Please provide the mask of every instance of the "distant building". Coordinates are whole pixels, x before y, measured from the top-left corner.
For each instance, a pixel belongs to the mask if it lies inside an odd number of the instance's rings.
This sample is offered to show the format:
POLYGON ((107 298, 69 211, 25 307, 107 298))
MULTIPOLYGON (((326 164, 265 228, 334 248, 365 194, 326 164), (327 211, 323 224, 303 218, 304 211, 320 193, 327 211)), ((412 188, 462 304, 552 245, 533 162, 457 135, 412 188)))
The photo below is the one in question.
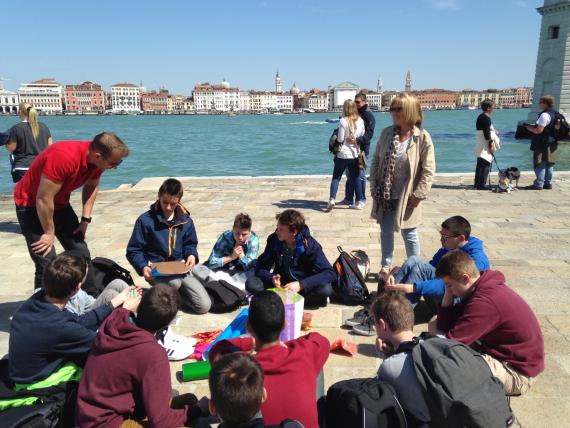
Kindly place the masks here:
POLYGON ((63 86, 52 78, 46 78, 34 82, 22 84, 18 89, 19 101, 30 103, 39 111, 43 113, 50 114, 61 113, 63 109, 63 86))
POLYGON ((329 102, 329 110, 336 110, 341 109, 344 103, 348 99, 353 99, 360 88, 359 86, 349 81, 346 81, 332 87, 329 92, 330 93, 329 102))
POLYGON ((293 95, 290 93, 277 92, 276 95, 276 107, 277 111, 282 112, 292 112, 293 110, 293 95))
POLYGON ((239 103, 240 93, 239 88, 232 88, 228 82, 224 79, 221 84, 213 85, 208 82, 198 84, 194 87, 193 95, 194 105, 197 112, 225 112, 238 111, 240 107, 240 101, 239 103))
POLYGON ((410 93, 411 91, 411 69, 408 69, 408 71, 406 75, 405 86, 405 91, 406 93, 410 93))
POLYGON ((251 103, 251 111, 256 112, 260 112, 264 113, 273 111, 277 111, 277 98, 276 94, 272 92, 262 91, 250 91, 251 103))
POLYGON ((0 114, 14 114, 18 113, 19 103, 19 97, 17 93, 0 88, 0 114))
POLYGON ((382 94, 382 99, 381 101, 382 109, 387 109, 389 108, 392 101, 400 92, 396 91, 384 91, 382 94))
POLYGON ((164 89, 160 89, 158 92, 153 90, 153 91, 141 94, 142 108, 143 112, 163 112, 170 111, 174 110, 174 105, 173 100, 170 99, 171 97, 168 90, 164 89))
POLYGON ((417 90, 412 93, 418 100, 422 109, 426 110, 437 109, 455 109, 457 101, 457 92, 443 89, 427 89, 425 90, 417 90))
POLYGON ((112 85, 111 89, 112 103, 112 111, 118 113, 141 113, 141 87, 130 83, 119 83, 112 85))
POLYGON ((533 101, 533 88, 527 87, 520 87, 515 89, 515 105, 522 107, 528 107, 532 105, 533 101))
POLYGON ((105 97, 101 85, 88 81, 87 81, 77 85, 65 85, 65 101, 66 111, 84 112, 88 111, 93 112, 103 112, 105 109, 105 97))
POLYGON ((310 91, 304 94, 302 101, 301 108, 313 110, 318 111, 328 111, 329 107, 329 96, 327 92, 316 89, 311 89, 310 91))
POLYGON ((239 111, 244 112, 248 112, 252 110, 251 103, 251 96, 249 91, 240 91, 239 94, 239 111))
POLYGON ((377 84, 377 90, 376 92, 367 89, 363 89, 360 91, 366 95, 367 102, 370 109, 374 111, 379 111, 382 107, 382 93, 378 89, 381 89, 381 83, 380 79, 377 84))
POLYGON ((277 71, 275 78, 275 92, 277 93, 281 93, 282 91, 282 87, 281 78, 279 74, 279 71, 277 71))

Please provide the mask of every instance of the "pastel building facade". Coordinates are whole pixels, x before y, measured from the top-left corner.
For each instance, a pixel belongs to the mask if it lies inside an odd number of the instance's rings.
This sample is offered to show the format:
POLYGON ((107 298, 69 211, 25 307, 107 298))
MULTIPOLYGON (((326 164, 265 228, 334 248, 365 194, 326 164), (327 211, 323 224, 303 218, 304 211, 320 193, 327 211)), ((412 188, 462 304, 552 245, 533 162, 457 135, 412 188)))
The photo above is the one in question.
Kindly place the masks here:
POLYGON ((46 78, 29 83, 25 83, 20 86, 18 90, 19 101, 29 103, 35 107, 40 112, 47 114, 55 114, 63 112, 63 105, 64 95, 63 86, 54 79, 50 78, 46 78))
POLYGON ((111 86, 111 107, 113 112, 120 113, 141 113, 141 88, 137 85, 129 83, 118 83, 111 86))
POLYGON ((19 103, 19 97, 17 93, 0 88, 0 114, 14 114, 18 113, 19 103))
POLYGON ((65 101, 66 111, 85 112, 103 112, 105 109, 105 96, 100 84, 87 81, 77 85, 65 85, 65 101))

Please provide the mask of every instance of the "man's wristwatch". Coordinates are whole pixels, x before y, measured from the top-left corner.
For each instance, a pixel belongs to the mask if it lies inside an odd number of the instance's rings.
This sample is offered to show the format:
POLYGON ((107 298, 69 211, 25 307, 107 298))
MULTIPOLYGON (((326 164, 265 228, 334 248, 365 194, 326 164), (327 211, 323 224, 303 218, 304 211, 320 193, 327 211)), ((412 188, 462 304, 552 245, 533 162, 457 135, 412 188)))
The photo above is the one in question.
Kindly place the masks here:
POLYGON ((88 218, 83 216, 81 218, 81 222, 84 222, 89 224, 90 222, 91 224, 92 218, 90 217, 88 218))

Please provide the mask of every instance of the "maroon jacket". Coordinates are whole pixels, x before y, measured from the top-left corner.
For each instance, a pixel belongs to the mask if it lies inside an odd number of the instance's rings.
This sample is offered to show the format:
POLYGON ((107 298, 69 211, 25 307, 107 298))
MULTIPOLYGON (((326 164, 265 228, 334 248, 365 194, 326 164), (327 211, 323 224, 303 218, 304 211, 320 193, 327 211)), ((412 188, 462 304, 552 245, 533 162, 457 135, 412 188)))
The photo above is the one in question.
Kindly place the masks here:
MULTIPOLYGON (((278 424, 285 419, 293 419, 302 423, 305 428, 319 428, 316 401, 316 385, 318 376, 328 358, 330 351, 329 340, 317 333, 309 334, 287 342, 282 346, 274 346, 262 350, 254 354, 254 358, 258 361, 264 371, 264 383, 267 393, 267 399, 261 406, 261 411, 265 424, 278 424)), ((249 338, 237 338, 218 342, 210 351, 209 358, 213 362, 218 356, 233 352, 253 352, 253 340, 249 338)))
POLYGON ((153 334, 135 325, 128 310, 120 308, 115 310, 102 324, 85 366, 78 393, 75 420, 75 425, 82 428, 99 427, 114 428, 120 426, 125 419, 130 418, 142 419, 146 415, 154 428, 173 428, 185 425, 189 408, 174 410, 170 408, 171 392, 171 376, 168 358, 165 351, 158 343, 153 334))
POLYGON ((521 297, 505 284, 505 277, 501 272, 488 270, 483 272, 481 276, 473 286, 474 290, 470 296, 464 299, 458 305, 447 307, 440 307, 437 320, 438 329, 447 333, 447 337, 474 347, 499 361, 506 362, 518 372, 526 376, 535 377, 544 370, 544 341, 538 320, 529 306, 521 297))

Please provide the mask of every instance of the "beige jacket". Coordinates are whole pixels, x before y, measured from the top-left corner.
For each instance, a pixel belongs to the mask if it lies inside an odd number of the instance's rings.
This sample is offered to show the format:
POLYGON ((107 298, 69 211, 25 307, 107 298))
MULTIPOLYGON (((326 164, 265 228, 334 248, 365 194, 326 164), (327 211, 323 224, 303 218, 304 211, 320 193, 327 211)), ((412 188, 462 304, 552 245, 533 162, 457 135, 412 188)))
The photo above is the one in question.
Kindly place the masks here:
MULTIPOLYGON (((415 208, 406 208, 408 200, 411 194, 421 200, 426 199, 429 194, 436 168, 434 148, 430 134, 422 128, 414 127, 414 133, 413 140, 407 149, 409 173, 410 179, 396 209, 396 221, 395 230, 414 228, 420 225, 422 217, 421 211, 422 203, 415 208)), ((382 164, 392 142, 393 134, 393 125, 384 129, 377 143, 370 170, 370 190, 374 191, 381 179, 382 164)), ((382 220, 383 211, 374 199, 371 215, 379 224, 382 220)))

